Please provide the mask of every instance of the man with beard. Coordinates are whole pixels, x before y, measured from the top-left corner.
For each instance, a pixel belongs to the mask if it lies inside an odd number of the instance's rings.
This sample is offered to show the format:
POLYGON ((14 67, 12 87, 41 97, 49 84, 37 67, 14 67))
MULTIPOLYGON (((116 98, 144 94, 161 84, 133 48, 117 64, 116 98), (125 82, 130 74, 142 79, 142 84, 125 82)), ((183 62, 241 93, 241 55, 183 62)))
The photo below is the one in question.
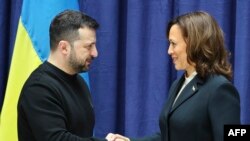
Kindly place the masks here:
POLYGON ((78 73, 87 71, 88 70, 92 60, 98 56, 96 45, 96 31, 99 25, 94 19, 78 11, 66 10, 56 16, 51 23, 49 31, 50 33, 50 54, 48 59, 35 70, 34 70, 25 83, 22 89, 18 103, 18 135, 19 141, 84 141, 93 140, 97 141, 106 139, 100 139, 93 137, 92 138, 95 118, 89 90, 85 82, 78 73))

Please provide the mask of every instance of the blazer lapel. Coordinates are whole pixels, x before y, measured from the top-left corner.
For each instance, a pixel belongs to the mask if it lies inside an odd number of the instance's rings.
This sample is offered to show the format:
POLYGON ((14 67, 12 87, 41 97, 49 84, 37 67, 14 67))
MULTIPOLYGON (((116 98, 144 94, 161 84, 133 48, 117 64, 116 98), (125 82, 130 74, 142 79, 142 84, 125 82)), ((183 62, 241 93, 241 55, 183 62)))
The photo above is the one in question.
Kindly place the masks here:
POLYGON ((177 94, 181 87, 183 82, 185 79, 184 75, 180 78, 178 78, 180 79, 176 81, 176 84, 175 82, 169 91, 169 96, 168 100, 166 104, 166 107, 164 111, 167 111, 166 115, 167 114, 171 111, 173 103, 177 94))
POLYGON ((173 106, 171 110, 171 112, 172 112, 182 104, 188 99, 194 95, 198 90, 199 89, 197 83, 198 85, 199 80, 200 81, 196 75, 195 78, 188 83, 181 93, 179 97, 173 106))

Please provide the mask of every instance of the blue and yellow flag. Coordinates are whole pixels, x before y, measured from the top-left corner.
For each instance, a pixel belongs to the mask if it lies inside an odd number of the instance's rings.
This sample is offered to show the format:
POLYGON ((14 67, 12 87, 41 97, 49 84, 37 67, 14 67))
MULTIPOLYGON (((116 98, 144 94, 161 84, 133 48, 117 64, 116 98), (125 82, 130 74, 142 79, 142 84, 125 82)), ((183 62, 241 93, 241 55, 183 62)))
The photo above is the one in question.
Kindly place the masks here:
MULTIPOLYGON (((42 0, 44 1, 36 0, 23 0, 21 15, 19 21, 15 44, 10 68, 7 86, 5 96, 4 103, 2 109, 0 120, 0 141, 18 141, 17 132, 17 104, 20 92, 24 83, 33 70, 44 61, 46 60, 49 54, 49 27, 50 23, 55 15, 62 11, 66 9, 70 9, 79 10, 78 0, 42 0)), ((84 74, 85 80, 88 79, 87 74, 84 74)))

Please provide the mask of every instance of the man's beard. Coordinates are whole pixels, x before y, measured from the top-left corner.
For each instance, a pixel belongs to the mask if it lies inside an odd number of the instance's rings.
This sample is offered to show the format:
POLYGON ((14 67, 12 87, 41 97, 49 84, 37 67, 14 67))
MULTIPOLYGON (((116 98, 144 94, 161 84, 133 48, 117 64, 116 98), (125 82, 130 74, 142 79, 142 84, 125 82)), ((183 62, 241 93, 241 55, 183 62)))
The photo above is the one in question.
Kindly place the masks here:
POLYGON ((82 61, 76 58, 76 57, 75 53, 71 53, 69 59, 69 64, 73 70, 77 73, 87 72, 89 70, 89 66, 86 65, 87 60, 90 60, 88 59, 82 61))

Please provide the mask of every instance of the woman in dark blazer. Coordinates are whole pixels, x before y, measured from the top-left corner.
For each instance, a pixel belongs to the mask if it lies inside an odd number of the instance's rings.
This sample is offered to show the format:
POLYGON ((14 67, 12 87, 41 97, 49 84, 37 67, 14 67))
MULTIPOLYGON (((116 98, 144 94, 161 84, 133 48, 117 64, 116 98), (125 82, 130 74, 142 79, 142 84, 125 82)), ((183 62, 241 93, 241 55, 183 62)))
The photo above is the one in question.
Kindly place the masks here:
POLYGON ((167 37, 170 43, 168 50, 168 53, 171 57, 175 66, 176 70, 184 70, 185 72, 182 77, 176 80, 172 85, 169 91, 169 97, 161 112, 159 126, 160 124, 160 133, 141 139, 130 139, 117 134, 109 134, 107 137, 108 140, 124 140, 163 141, 223 141, 224 132, 224 125, 229 124, 240 124, 240 104, 238 91, 235 88, 230 81, 232 77, 232 72, 230 63, 228 61, 228 54, 225 48, 223 32, 215 20, 215 19, 205 12, 192 12, 180 16, 169 22, 167 29, 167 37))

